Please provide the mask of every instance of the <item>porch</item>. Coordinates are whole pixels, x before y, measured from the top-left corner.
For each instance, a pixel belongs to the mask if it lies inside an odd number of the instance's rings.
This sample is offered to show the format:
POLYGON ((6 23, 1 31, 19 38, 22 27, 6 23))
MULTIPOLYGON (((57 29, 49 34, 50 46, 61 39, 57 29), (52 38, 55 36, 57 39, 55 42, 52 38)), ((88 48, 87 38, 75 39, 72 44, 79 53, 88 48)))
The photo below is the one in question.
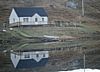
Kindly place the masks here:
POLYGON ((33 25, 44 25, 49 23, 45 22, 39 21, 41 22, 17 22, 9 24, 10 27, 17 26, 21 26, 24 25, 22 26, 33 25))

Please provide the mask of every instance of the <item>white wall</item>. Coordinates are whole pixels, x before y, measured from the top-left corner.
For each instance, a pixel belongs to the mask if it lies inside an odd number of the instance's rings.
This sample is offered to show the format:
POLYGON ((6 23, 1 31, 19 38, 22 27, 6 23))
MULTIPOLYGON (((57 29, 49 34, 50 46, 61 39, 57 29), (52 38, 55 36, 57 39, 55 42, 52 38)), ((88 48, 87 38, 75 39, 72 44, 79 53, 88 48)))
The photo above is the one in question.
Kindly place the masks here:
POLYGON ((33 22, 31 21, 31 17, 20 17, 21 26, 22 25, 33 25, 33 22), (23 18, 24 20, 24 18, 28 18, 29 21, 28 22, 24 22, 23 18))
POLYGON ((31 21, 34 21, 36 25, 37 24, 48 24, 48 17, 42 17, 37 14, 36 14, 32 16, 31 21), (35 18, 39 19, 38 20, 38 22, 35 22, 35 18), (44 18, 44 21, 42 21, 42 18, 44 18))
POLYGON ((37 61, 38 62, 43 58, 48 58, 49 56, 48 51, 38 51, 34 52, 23 52, 22 56, 21 54, 21 59, 33 59, 37 61), (30 58, 25 58, 25 55, 28 54, 30 55, 30 58), (39 57, 36 56, 38 53, 39 57), (42 56, 45 54, 45 57, 42 56))
POLYGON ((20 56, 13 53, 11 53, 10 58, 11 56, 11 60, 15 68, 16 68, 17 65, 20 59, 20 56))
POLYGON ((14 20, 12 19, 15 19, 15 22, 19 22, 19 19, 14 9, 13 8, 9 18, 9 24, 14 23, 14 20))
POLYGON ((39 25, 44 24, 48 24, 48 17, 42 17, 37 14, 36 14, 31 17, 20 17, 20 22, 22 22, 22 25, 39 25), (24 22, 23 20, 24 18, 28 18, 29 21, 28 22, 24 22), (36 22, 35 23, 35 19, 36 17, 38 21, 36 22), (44 18, 44 21, 42 21, 42 18, 44 18))

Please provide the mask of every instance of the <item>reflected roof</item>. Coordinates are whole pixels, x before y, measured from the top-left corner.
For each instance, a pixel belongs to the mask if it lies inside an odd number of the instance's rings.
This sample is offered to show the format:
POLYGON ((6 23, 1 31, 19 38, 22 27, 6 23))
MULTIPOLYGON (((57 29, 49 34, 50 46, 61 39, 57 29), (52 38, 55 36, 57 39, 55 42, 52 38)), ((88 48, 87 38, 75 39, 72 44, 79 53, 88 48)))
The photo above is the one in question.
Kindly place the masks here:
POLYGON ((44 58, 42 59, 38 62, 37 62, 33 59, 20 60, 16 68, 30 68, 43 66, 48 62, 48 58, 44 58))

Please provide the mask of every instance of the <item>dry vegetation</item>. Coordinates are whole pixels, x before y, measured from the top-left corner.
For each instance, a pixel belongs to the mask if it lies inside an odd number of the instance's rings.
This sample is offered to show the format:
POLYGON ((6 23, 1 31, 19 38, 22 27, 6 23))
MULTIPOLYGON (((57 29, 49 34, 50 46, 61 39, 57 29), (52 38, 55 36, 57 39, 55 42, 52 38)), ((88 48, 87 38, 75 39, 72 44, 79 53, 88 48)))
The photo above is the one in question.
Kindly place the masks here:
MULTIPOLYGON (((54 35, 58 35, 60 36, 65 35, 78 36, 82 36, 86 35, 89 36, 90 37, 89 40, 87 36, 87 39, 86 40, 80 39, 82 42, 84 47, 85 46, 86 46, 87 60, 91 60, 92 61, 88 62, 89 65, 89 62, 91 66, 96 65, 92 63, 100 64, 100 62, 98 60, 99 56, 99 52, 95 55, 93 54, 97 52, 97 50, 100 51, 99 49, 100 45, 100 27, 100 0, 85 0, 85 17, 83 17, 80 19, 79 19, 81 7, 81 0, 76 0, 79 4, 79 6, 77 10, 74 10, 67 8, 64 7, 65 3, 68 0, 0 0, 0 22, 2 25, 5 21, 6 23, 8 22, 8 18, 12 7, 24 7, 29 6, 27 7, 38 6, 42 6, 47 10, 49 17, 49 19, 50 23, 54 23, 56 21, 71 21, 80 22, 81 19, 82 23, 82 27, 85 27, 78 30, 80 31, 78 31, 71 27, 70 28, 64 27, 50 27, 52 28, 45 27, 45 30, 44 27, 37 28, 37 31, 36 28, 32 28, 32 30, 28 29, 30 28, 19 30, 25 33, 30 33, 27 35, 37 36, 42 34, 42 37, 45 34, 54 35), (57 32, 58 30, 59 32, 58 34, 57 32), (92 55, 88 55, 88 53, 90 54, 92 55), (35 32, 35 33, 33 32, 34 30, 35 32), (98 63, 95 62, 98 61, 98 63), (53 32, 54 30, 55 32, 53 32)), ((65 59, 65 61, 69 59, 67 58, 72 59, 73 57, 77 57, 81 52, 79 53, 74 51, 68 52, 64 51, 66 52, 56 52, 57 54, 55 55, 55 51, 51 57, 54 58, 65 59)), ((62 66, 66 63, 64 62, 63 64, 63 60, 59 60, 57 62, 53 60, 51 60, 51 64, 50 66, 52 66, 51 69, 54 68, 54 69, 56 68, 60 69, 58 68, 62 66), (55 62, 58 64, 53 65, 55 62), (56 66, 55 68, 55 65, 59 65, 61 66, 56 66), (60 61, 62 62, 60 63, 59 61, 60 61)), ((0 54, 0 68, 3 67, 4 63, 6 63, 6 59, 4 55, 5 54, 0 54)), ((16 72, 18 71, 12 70, 9 71, 16 72)), ((8 71, 4 69, 5 71, 6 72, 8 71)), ((48 67, 47 65, 48 69, 49 69, 49 65, 48 67)), ((7 67, 10 69, 12 68, 7 67)), ((31 70, 32 71, 27 71, 29 72, 33 71, 31 70)), ((15 34, 16 36, 18 35, 16 34, 15 34)), ((44 71, 43 68, 42 70, 44 71)), ((16 28, 15 30, 17 30, 16 28)), ((24 69, 23 71, 25 71, 24 69)), ((65 66, 66 68, 66 65, 65 66)))

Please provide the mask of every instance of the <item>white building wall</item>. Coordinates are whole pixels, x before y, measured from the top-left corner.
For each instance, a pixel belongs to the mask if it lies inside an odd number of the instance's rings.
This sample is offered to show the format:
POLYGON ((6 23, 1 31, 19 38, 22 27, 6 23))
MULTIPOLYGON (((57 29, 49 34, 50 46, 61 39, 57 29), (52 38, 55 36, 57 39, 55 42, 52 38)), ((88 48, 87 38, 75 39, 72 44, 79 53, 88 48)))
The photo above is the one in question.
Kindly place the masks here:
POLYGON ((44 23, 42 20, 41 24, 48 24, 48 17, 41 17, 44 18, 44 23))
POLYGON ((12 52, 10 58, 11 56, 11 60, 15 68, 16 68, 17 65, 20 59, 20 55, 17 55, 13 53, 12 52))
POLYGON ((36 25, 39 24, 48 24, 48 17, 44 17, 40 16, 37 14, 36 14, 32 16, 31 21, 33 21, 36 25), (35 23, 35 19, 36 17, 38 21, 36 22, 35 23), (42 21, 42 18, 44 18, 44 21, 42 21))
POLYGON ((48 58, 49 56, 48 51, 37 51, 39 52, 35 51, 37 52, 23 52, 21 56, 21 59, 33 59, 37 61, 38 63, 42 58, 48 58), (25 58, 25 55, 30 55, 30 57, 29 58, 25 58), (37 56, 38 53, 38 58, 37 56), (45 57, 44 56, 45 53, 45 57))
POLYGON ((31 21, 31 17, 20 17, 20 25, 33 25, 33 22, 31 21), (24 18, 28 18, 28 22, 24 22, 24 18))
POLYGON ((48 24, 48 17, 42 17, 37 14, 33 15, 35 16, 29 17, 20 17, 21 26, 22 25, 39 25, 44 24, 48 24), (24 22, 23 18, 24 20, 24 18, 28 18, 28 22, 24 22), (35 23, 35 19, 36 17, 38 21, 36 22, 35 23), (44 21, 42 21, 42 18, 44 18, 44 21))
POLYGON ((13 8, 9 18, 9 24, 17 22, 19 22, 19 19, 14 9, 13 8), (15 22, 14 20, 15 18, 15 22))

